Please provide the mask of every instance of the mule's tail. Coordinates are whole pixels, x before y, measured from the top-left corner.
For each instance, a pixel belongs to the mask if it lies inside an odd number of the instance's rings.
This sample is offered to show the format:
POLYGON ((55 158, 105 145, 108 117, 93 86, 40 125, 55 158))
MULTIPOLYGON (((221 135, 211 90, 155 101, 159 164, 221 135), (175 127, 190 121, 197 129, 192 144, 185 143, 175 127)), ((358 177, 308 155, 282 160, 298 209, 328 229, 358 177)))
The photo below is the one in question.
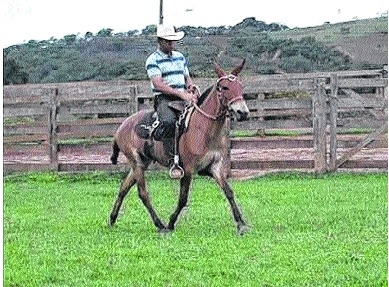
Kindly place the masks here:
POLYGON ((113 144, 113 151, 110 159, 111 159, 112 164, 115 165, 117 164, 117 160, 119 155, 120 150, 119 146, 118 146, 116 141, 114 139, 113 144))

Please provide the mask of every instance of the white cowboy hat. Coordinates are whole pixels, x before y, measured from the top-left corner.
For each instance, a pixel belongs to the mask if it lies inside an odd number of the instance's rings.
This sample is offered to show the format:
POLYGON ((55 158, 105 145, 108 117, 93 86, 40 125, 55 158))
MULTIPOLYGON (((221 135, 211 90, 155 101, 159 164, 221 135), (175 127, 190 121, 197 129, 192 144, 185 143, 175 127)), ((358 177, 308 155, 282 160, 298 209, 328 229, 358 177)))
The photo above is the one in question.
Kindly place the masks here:
POLYGON ((166 40, 173 41, 177 41, 182 39, 185 35, 186 34, 182 31, 178 32, 177 33, 174 26, 170 26, 158 25, 157 30, 157 36, 158 38, 162 38, 166 40))

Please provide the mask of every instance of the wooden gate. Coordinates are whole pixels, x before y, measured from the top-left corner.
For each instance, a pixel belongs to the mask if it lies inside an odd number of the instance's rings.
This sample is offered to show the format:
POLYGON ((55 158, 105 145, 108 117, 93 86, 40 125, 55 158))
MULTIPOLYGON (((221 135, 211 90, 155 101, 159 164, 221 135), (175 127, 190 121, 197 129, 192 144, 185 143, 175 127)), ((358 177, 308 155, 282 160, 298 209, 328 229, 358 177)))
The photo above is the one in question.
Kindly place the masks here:
MULTIPOLYGON (((380 135, 387 133, 388 111, 387 107, 388 95, 388 78, 383 79, 380 75, 367 75, 363 78, 347 77, 341 78, 336 74, 332 74, 330 78, 329 107, 329 131, 330 135, 329 144, 329 154, 328 171, 335 171, 339 168, 347 164, 350 159, 373 141, 377 140, 380 135), (356 125, 360 128, 365 128, 373 131, 340 157, 338 157, 338 131, 347 128, 351 128, 356 125), (340 115, 351 111, 355 113, 353 126, 340 115), (363 116, 358 118, 358 113, 363 116)), ((382 163, 380 167, 387 168, 387 163, 382 163)))

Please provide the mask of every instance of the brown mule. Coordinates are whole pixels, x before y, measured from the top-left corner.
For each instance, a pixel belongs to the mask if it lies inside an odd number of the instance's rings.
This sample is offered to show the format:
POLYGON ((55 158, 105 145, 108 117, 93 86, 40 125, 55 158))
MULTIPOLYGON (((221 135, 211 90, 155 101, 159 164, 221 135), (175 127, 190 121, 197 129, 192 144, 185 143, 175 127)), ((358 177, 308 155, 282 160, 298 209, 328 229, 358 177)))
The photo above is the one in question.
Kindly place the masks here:
POLYGON ((113 144, 113 152, 111 160, 115 165, 120 151, 127 157, 131 171, 122 183, 107 224, 111 226, 115 223, 123 200, 133 185, 137 183, 139 196, 149 213, 155 225, 160 232, 166 232, 173 231, 180 212, 186 206, 193 174, 197 172, 202 175, 212 176, 223 191, 230 204, 238 233, 242 234, 246 232, 247 228, 234 198, 234 194, 227 181, 226 175, 223 171, 224 160, 222 150, 222 143, 225 139, 222 130, 229 110, 235 114, 238 121, 247 119, 249 110, 244 100, 242 83, 238 80, 237 76, 244 66, 245 60, 230 73, 226 74, 218 65, 214 64, 215 70, 219 78, 216 83, 201 96, 189 122, 187 130, 181 137, 178 145, 180 158, 185 175, 180 179, 180 192, 177 207, 171 216, 167 226, 160 220, 151 203, 145 182, 144 172, 152 161, 156 161, 165 166, 169 166, 170 158, 165 152, 161 142, 154 142, 140 138, 135 131, 135 128, 148 111, 141 111, 127 118, 116 131, 113 144), (148 148, 153 145, 153 149, 148 148))

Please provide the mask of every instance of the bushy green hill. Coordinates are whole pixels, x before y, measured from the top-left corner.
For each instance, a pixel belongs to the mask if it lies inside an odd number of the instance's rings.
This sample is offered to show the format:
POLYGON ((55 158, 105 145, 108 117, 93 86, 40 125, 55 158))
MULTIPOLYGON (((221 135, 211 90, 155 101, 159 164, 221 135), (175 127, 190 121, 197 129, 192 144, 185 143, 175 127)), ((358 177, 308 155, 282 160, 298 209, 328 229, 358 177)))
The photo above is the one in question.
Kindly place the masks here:
MULTIPOLYGON (((267 24, 250 17, 233 27, 180 27, 188 35, 177 45, 177 49, 187 56, 191 72, 194 77, 213 77, 212 62, 216 59, 224 66, 233 66, 242 58, 247 58, 246 74, 271 74, 276 73, 339 70, 377 66, 387 62, 387 17, 374 19, 356 21, 332 25, 328 24, 316 27, 300 29, 292 29, 275 23, 267 24), (359 40, 370 37, 366 45, 372 45, 386 51, 378 62, 376 59, 364 61, 357 57, 357 48, 351 49, 359 40), (376 43, 371 41, 372 35, 378 35, 376 43), (347 51, 347 43, 351 52, 347 51)), ((89 32, 83 37, 68 34, 61 39, 51 39, 39 42, 32 40, 25 44, 11 46, 3 50, 4 72, 3 84, 38 83, 45 83, 119 79, 140 80, 146 79, 144 64, 148 55, 156 49, 155 25, 151 25, 140 31, 130 31, 126 33, 114 34, 112 29, 103 29, 95 35, 89 32)))

